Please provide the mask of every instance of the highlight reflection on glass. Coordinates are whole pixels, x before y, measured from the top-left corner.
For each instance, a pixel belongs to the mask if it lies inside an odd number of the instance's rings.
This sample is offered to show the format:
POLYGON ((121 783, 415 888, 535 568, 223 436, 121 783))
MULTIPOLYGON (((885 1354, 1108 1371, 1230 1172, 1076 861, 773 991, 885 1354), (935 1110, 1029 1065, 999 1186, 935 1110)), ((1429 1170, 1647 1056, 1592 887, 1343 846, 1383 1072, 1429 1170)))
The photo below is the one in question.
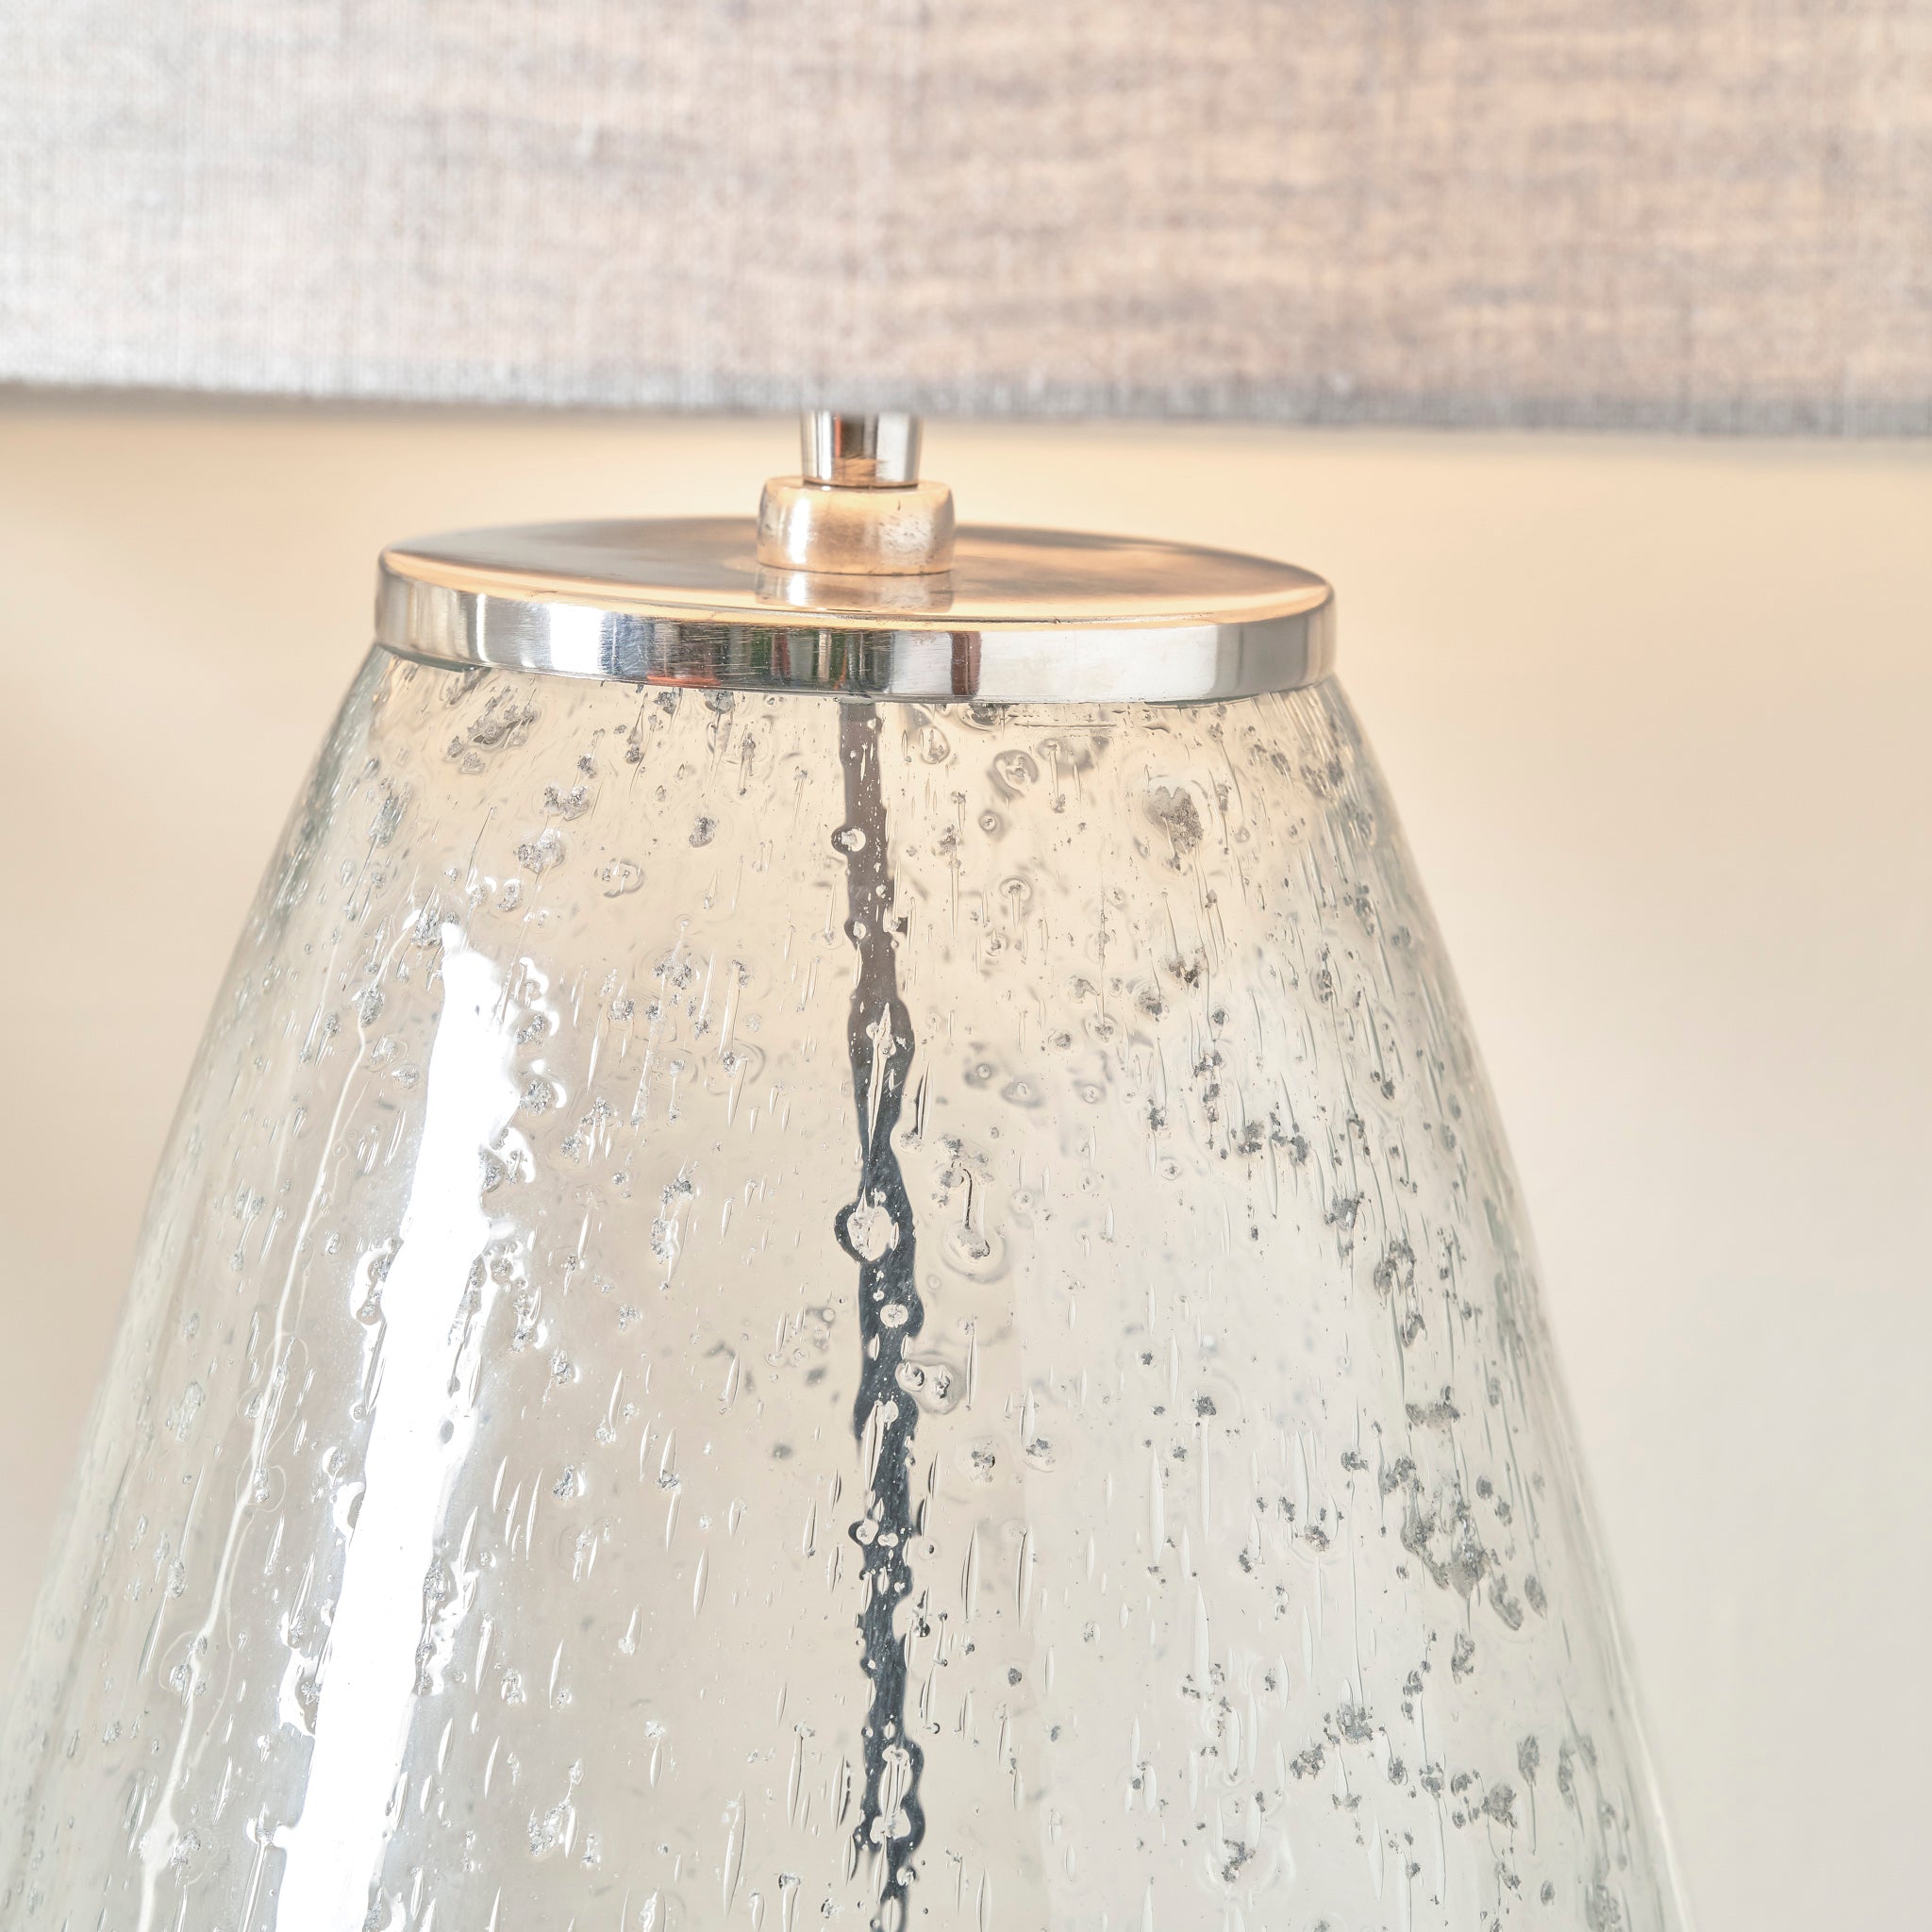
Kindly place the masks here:
POLYGON ((7 1924, 348 1928, 942 1927, 1664 1926, 1681 1923, 1541 1322, 1516 1191, 1458 1006, 1379 779, 1332 680, 1287 695, 1171 708, 870 704, 434 669, 375 652, 350 698, 238 953, 153 1204, 129 1317, 3 1750, 7 1924))

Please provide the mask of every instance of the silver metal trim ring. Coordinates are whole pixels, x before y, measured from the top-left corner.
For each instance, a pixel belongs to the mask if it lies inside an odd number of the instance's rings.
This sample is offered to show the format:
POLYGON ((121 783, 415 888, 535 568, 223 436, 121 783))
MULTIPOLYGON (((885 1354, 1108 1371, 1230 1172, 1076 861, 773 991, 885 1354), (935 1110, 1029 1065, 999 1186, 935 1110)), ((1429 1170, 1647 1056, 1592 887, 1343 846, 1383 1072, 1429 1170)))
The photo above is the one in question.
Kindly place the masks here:
POLYGON ((385 554, 378 575, 375 641, 402 656, 437 664, 492 667, 608 680, 916 701, 1196 703, 1299 689, 1330 675, 1335 658, 1334 595, 1315 579, 1305 608, 1212 621, 1199 610, 1094 621, 1091 607, 1047 622, 1002 621, 972 628, 909 624, 903 608, 868 625, 855 612, 791 617, 781 603, 766 611, 704 609, 688 615, 612 608, 586 583, 575 597, 525 579, 499 591, 434 579, 465 573, 436 568, 415 575, 418 558, 406 550, 385 554))

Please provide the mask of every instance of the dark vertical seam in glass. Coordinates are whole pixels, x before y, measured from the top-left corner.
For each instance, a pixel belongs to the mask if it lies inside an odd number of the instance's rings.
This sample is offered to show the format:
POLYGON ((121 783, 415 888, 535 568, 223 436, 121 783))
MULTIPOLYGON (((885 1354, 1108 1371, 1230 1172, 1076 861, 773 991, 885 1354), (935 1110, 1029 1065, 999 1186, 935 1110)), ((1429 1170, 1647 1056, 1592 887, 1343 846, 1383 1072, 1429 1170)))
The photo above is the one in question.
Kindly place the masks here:
POLYGON ((865 1790, 852 1842, 858 1857, 881 1860, 874 1932, 894 1932, 903 1924, 912 1860, 925 1826, 918 1790, 924 1756, 907 1732, 907 1644, 895 1624, 911 1592, 910 1541, 918 1526, 912 1498, 913 1441, 919 1410, 897 1378, 906 1345, 920 1332, 924 1312, 917 1293, 911 1209, 892 1143, 913 1053, 912 1028, 896 982, 894 889, 888 855, 877 710, 872 704, 841 704, 840 730, 846 817, 836 841, 845 855, 848 894, 847 936, 858 953, 858 971, 847 1019, 848 1044, 859 1137, 861 1177, 856 1199, 836 1217, 837 1239, 859 1269, 858 1321, 862 1362, 852 1424, 862 1452, 875 1430, 876 1450, 863 1496, 865 1513, 849 1531, 861 1552, 862 1605, 858 1622, 870 1696, 863 1734, 865 1790), (864 1213, 858 1240, 852 1224, 864 1213))

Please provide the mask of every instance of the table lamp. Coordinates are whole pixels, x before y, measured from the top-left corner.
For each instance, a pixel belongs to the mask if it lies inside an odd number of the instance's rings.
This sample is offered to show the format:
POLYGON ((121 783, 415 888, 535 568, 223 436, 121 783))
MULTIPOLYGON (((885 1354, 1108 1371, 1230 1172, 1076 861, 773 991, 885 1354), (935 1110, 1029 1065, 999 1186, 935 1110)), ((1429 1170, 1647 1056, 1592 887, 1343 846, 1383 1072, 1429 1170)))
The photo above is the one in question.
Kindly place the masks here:
POLYGON ((122 1332, 8 1731, 8 1909, 25 1924, 715 1926, 1488 1924, 1517 1911, 1606 1925, 1674 1924, 1666 1857, 1494 1112, 1383 787, 1336 683, 1329 587, 1292 566, 1172 543, 956 524, 908 417, 810 414, 801 461, 745 518, 531 526, 398 544, 381 559, 374 648, 325 744, 247 925, 162 1165, 122 1332))
MULTIPOLYGON (((1499 8, 1447 26, 1221 9, 812 10, 371 11, 347 42, 291 13, 108 8, 13 24, 32 218, 6 246, 0 365, 22 380, 525 403, 807 404, 800 464, 735 517, 538 525, 399 542, 380 559, 372 649, 305 786, 242 935, 160 1168, 125 1317, 0 1745, 0 1915, 8 1925, 263 1932, 972 1928, 972 1932, 1307 1932, 1342 1926, 1673 1928, 1684 1924, 1495 1107, 1386 791, 1338 683, 1330 588, 1289 564, 1162 541, 975 525, 922 472, 915 406, 1725 425, 1908 422, 1927 349, 1894 262, 1911 224, 1870 144, 1830 147, 1864 225, 1763 199, 1658 251, 1656 223, 1526 222, 1491 192, 1517 156, 1543 218, 1582 189, 1542 133, 1581 126, 1642 25, 1608 24, 1558 78, 1499 8), (1830 308, 1785 271, 1802 224, 1822 256, 1848 249, 1871 299, 1830 308), (1383 69, 1416 111, 1364 150, 1358 75, 1383 69), (103 78, 76 38, 125 13, 123 57, 103 78)), ((1774 91, 1727 84, 1743 42, 1722 40, 1712 142, 1620 149, 1624 190, 1707 215, 1774 91)), ((1891 71, 1870 52, 1784 133, 1833 143, 1891 71)), ((270 646, 278 597, 235 566, 270 646)))

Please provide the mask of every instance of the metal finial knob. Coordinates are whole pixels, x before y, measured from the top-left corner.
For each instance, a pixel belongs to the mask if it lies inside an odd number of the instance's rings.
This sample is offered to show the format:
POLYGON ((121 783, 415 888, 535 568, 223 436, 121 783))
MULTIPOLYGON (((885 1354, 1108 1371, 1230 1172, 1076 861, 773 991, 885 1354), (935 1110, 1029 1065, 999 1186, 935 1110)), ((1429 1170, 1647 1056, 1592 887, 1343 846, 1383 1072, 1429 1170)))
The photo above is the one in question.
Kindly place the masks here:
MULTIPOLYGON (((784 573, 850 576, 936 576, 951 569, 956 520, 949 488, 917 479, 922 428, 918 418, 906 413, 855 414, 811 410, 801 419, 802 475, 769 479, 760 501, 757 555, 761 567, 784 573)), ((808 585, 799 594, 808 603, 808 585)))
POLYGON ((802 475, 805 482, 851 488, 896 488, 911 486, 918 481, 921 442, 921 419, 908 413, 849 414, 829 410, 806 410, 801 419, 802 475))

